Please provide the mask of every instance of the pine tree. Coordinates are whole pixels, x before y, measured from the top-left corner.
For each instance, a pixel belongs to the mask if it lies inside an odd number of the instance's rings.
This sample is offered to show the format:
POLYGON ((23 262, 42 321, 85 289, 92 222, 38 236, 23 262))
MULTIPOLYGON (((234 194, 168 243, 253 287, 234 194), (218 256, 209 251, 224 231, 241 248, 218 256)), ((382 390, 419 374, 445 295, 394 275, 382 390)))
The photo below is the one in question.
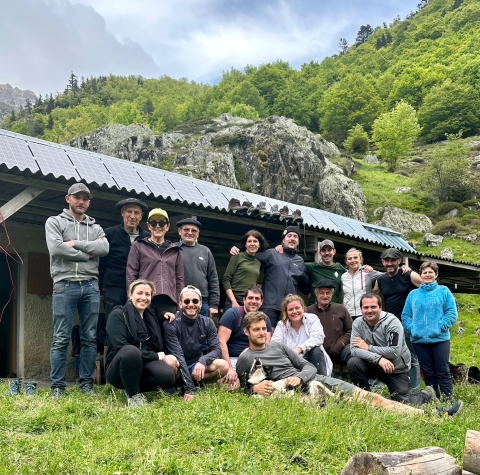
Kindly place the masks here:
POLYGON ((28 114, 31 114, 33 109, 32 103, 30 99, 28 97, 25 101, 25 109, 28 114))
POLYGON ((54 120, 51 113, 50 115, 49 113, 48 117, 47 128, 50 130, 52 130, 54 125, 54 120))
POLYGON ((339 54, 341 54, 342 55, 347 53, 348 51, 349 46, 348 42, 346 38, 342 37, 341 39, 340 37, 339 46, 340 49, 339 54))
POLYGON ((367 40, 374 32, 373 28, 369 25, 368 24, 366 25, 362 25, 358 31, 356 39, 356 44, 359 45, 365 43, 367 40))

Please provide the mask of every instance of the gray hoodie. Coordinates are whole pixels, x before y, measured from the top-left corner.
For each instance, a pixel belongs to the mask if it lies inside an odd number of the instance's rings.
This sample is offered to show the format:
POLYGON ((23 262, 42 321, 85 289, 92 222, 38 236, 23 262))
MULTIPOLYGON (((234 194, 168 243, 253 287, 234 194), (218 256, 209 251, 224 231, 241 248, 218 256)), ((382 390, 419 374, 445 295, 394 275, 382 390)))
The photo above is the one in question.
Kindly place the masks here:
POLYGON ((367 323, 363 317, 354 320, 352 328, 351 341, 357 337, 363 339, 369 346, 368 351, 351 345, 351 353, 352 357, 358 357, 376 365, 380 360, 383 357, 392 362, 395 368, 393 372, 398 373, 408 372, 411 365, 411 356, 405 341, 404 330, 401 321, 392 314, 382 311, 378 322, 373 328, 367 323))
POLYGON ((50 271, 54 283, 65 279, 78 278, 89 280, 93 278, 98 279, 99 258, 108 254, 109 245, 102 228, 91 217, 84 215, 83 221, 79 222, 65 208, 60 215, 48 218, 45 225, 46 241, 50 256, 50 271), (68 246, 65 242, 74 240, 74 247, 68 246))

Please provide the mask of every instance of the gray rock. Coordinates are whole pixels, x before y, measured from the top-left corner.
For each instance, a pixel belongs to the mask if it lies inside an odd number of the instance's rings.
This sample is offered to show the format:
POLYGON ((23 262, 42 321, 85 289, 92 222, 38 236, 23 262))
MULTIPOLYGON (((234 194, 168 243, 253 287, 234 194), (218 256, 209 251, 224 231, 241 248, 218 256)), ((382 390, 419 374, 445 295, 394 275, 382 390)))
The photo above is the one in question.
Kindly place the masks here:
POLYGON ((457 238, 464 240, 468 242, 472 242, 477 240, 477 234, 471 234, 467 235, 464 236, 458 235, 457 234, 457 238))
POLYGON ((443 241, 443 237, 439 235, 435 235, 428 233, 426 233, 423 240, 424 244, 428 246, 429 247, 438 247, 442 245, 443 241))
POLYGON ((368 154, 363 158, 364 162, 374 164, 379 164, 380 162, 376 155, 372 154, 368 154))
POLYGON ((394 189, 394 192, 398 194, 401 194, 410 192, 412 188, 410 187, 398 187, 394 189))
POLYGON ((476 171, 480 172, 480 164, 477 164, 476 167, 476 171))
POLYGON ((441 250, 441 257, 445 259, 451 260, 455 259, 454 258, 453 250, 450 248, 445 248, 441 250))
POLYGON ((454 217, 458 216, 459 210, 456 208, 453 209, 447 213, 443 215, 442 216, 442 217, 447 218, 456 218, 454 217))
POLYGON ((71 139, 69 145, 149 165, 155 166, 223 185, 294 203, 321 208, 331 212, 363 221, 366 221, 366 199, 359 185, 345 175, 340 167, 331 163, 327 157, 339 156, 340 152, 336 146, 284 117, 272 116, 258 122, 223 114, 216 119, 200 120, 195 123, 185 123, 175 131, 159 136, 154 135, 148 127, 138 124, 127 126, 116 124, 100 128, 94 133, 71 139))
POLYGON ((424 233, 428 233, 432 229, 433 225, 430 219, 425 215, 413 213, 391 206, 377 208, 374 212, 374 216, 382 216, 380 220, 373 223, 381 226, 388 227, 396 231, 401 233, 404 239, 408 240, 409 235, 412 231, 424 233))

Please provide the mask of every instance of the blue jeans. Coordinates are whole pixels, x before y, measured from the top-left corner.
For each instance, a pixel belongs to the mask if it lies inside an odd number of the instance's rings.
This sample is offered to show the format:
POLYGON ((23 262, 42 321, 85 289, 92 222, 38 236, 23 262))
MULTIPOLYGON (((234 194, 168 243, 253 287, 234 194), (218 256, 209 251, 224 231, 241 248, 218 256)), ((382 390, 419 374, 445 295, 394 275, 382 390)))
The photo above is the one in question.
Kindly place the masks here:
POLYGON ((411 368, 409 372, 409 387, 412 394, 417 394, 420 390, 420 379, 421 381, 420 372, 420 368, 419 361, 413 346, 410 340, 410 338, 405 335, 406 344, 411 354, 411 368))
POLYGON ((204 316, 209 317, 209 306, 208 302, 204 297, 202 300, 202 304, 201 309, 199 313, 204 316))
POLYGON ((52 301, 54 335, 50 355, 52 388, 66 388, 65 378, 67 358, 67 350, 70 343, 71 335, 75 314, 78 308, 80 331, 81 349, 80 353, 79 382, 81 386, 87 383, 93 384, 93 379, 97 349, 96 338, 96 333, 100 299, 100 293, 97 279, 81 281, 70 281, 64 280, 54 283, 52 301))

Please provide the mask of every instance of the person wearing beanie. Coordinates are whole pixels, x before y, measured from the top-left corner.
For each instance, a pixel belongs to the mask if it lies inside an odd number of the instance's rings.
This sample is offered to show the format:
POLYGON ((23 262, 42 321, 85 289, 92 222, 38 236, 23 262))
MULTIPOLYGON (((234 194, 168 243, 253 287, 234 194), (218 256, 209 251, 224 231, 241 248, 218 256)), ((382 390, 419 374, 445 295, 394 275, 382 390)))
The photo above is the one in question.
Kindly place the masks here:
MULTIPOLYGON (((264 301, 261 309, 270 319, 273 330, 280 319, 282 302, 286 295, 291 294, 297 294, 299 290, 306 294, 309 290, 309 283, 305 268, 305 264, 302 257, 297 254, 297 250, 301 237, 301 232, 299 227, 295 226, 289 226, 283 231, 281 245, 276 246, 281 248, 280 253, 276 248, 272 249, 268 249, 262 252, 257 252, 255 258, 259 260, 264 271, 264 279, 262 288, 264 296, 264 301)), ((236 247, 231 248, 231 254, 236 255, 240 250, 236 247)))

